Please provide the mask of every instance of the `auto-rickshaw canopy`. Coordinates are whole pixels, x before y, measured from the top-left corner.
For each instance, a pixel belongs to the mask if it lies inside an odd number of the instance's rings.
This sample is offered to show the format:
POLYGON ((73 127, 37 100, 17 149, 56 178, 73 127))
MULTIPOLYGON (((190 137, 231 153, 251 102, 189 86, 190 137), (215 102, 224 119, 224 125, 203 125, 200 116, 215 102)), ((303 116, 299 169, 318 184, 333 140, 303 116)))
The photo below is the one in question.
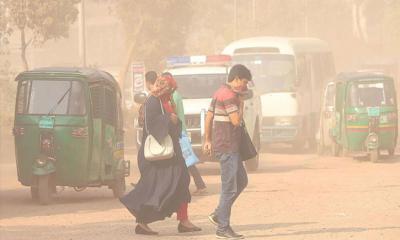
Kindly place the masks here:
POLYGON ((90 84, 97 83, 101 83, 109 85, 116 89, 116 91, 120 92, 117 82, 112 75, 107 72, 92 68, 65 67, 45 67, 23 72, 18 75, 15 80, 18 81, 30 79, 41 78, 45 77, 46 78, 52 78, 53 80, 69 78, 80 78, 86 81, 90 84))

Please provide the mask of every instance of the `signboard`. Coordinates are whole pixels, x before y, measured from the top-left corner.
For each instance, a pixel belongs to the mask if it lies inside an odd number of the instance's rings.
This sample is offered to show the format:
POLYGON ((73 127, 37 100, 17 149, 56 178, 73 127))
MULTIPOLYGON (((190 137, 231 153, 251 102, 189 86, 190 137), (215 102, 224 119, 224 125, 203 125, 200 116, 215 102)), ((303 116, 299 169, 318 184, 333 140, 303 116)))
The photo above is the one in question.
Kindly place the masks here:
POLYGON ((135 93, 144 91, 145 87, 145 67, 143 62, 137 62, 132 64, 133 82, 133 92, 135 93))

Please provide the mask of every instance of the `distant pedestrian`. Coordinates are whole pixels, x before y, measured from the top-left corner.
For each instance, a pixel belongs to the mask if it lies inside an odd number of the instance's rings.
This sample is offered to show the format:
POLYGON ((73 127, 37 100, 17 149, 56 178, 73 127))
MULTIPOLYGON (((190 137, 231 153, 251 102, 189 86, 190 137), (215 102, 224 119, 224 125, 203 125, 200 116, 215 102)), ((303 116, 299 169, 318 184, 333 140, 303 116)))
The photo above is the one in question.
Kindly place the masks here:
MULTIPOLYGON (((193 178, 196 187, 196 191, 193 192, 192 195, 202 195, 207 193, 207 189, 203 179, 199 171, 194 162, 194 164, 188 166, 189 172, 193 178)), ((179 92, 175 90, 172 96, 173 96, 173 101, 175 105, 176 111, 177 114, 182 123, 182 128, 183 136, 185 133, 187 137, 187 131, 183 104, 182 97, 179 92)), ((168 76, 173 77, 171 73, 167 72, 166 72, 161 75, 164 76, 168 76)), ((197 159, 197 156, 193 156, 196 157, 197 159)))
POLYGON ((243 99, 239 96, 241 92, 247 89, 247 83, 252 80, 252 76, 249 70, 243 65, 238 64, 233 66, 230 71, 228 77, 228 83, 224 84, 218 89, 214 95, 208 112, 206 117, 205 130, 205 141, 203 149, 206 154, 210 154, 213 152, 215 157, 219 160, 221 169, 221 179, 222 185, 220 198, 218 207, 215 210, 209 217, 210 221, 218 226, 216 233, 216 237, 222 239, 240 239, 244 236, 234 232, 230 224, 231 209, 233 204, 240 194, 248 184, 248 177, 239 153, 240 136, 241 136, 240 126, 243 118, 243 99))

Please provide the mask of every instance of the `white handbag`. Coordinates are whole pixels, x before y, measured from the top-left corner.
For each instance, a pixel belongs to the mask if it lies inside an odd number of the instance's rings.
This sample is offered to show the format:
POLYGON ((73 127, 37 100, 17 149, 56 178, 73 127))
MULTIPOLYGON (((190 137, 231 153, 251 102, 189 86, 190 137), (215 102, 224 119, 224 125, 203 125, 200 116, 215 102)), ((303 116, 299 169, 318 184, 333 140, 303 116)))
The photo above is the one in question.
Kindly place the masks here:
MULTIPOLYGON (((151 161, 155 161, 166 160, 170 159, 174 156, 174 152, 173 143, 171 136, 169 134, 159 143, 149 132, 147 127, 146 110, 145 108, 144 111, 144 124, 148 135, 146 138, 144 146, 144 156, 146 160, 151 161)), ((162 113, 164 114, 164 109, 163 109, 161 101, 160 101, 162 113)))

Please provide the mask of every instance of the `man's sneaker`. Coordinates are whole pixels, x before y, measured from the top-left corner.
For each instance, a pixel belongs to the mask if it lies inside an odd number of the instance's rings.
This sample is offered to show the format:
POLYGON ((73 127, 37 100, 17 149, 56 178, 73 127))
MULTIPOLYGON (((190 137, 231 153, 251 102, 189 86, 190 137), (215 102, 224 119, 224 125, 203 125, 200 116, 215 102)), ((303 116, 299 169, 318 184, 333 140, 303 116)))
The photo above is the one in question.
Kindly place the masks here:
POLYGON ((221 239, 244 239, 244 236, 239 234, 235 233, 232 228, 229 227, 226 231, 219 231, 217 230, 216 234, 216 238, 221 239))
POLYGON ((210 222, 216 226, 218 226, 219 222, 218 221, 217 215, 214 213, 213 213, 209 215, 208 218, 210 222))

